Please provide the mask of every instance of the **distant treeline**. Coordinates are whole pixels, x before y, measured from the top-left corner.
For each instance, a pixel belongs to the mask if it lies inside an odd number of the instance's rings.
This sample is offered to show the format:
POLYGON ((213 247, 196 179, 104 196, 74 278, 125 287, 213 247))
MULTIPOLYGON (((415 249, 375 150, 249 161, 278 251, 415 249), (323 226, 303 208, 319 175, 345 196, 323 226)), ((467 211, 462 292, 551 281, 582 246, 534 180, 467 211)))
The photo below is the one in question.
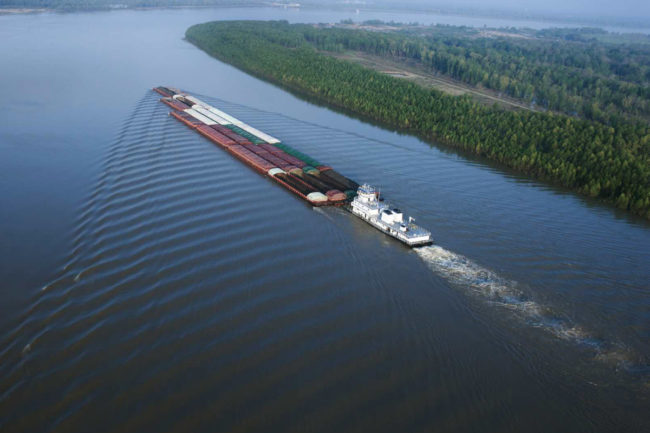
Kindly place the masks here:
POLYGON ((308 27, 302 32, 305 39, 321 50, 334 51, 354 50, 394 59, 408 59, 432 71, 446 75, 473 86, 481 86, 547 109, 607 122, 615 122, 619 116, 636 116, 650 120, 650 38, 644 43, 603 43, 609 33, 598 29, 552 29, 529 33, 520 33, 513 37, 480 37, 481 30, 443 26, 433 26, 424 28, 405 28, 394 32, 365 31, 356 29, 336 28, 324 32, 319 28, 308 27))
MULTIPOLYGON (((335 49, 338 45, 358 47, 375 41, 373 48, 382 53, 385 45, 401 52, 414 54, 407 40, 402 46, 389 38, 384 46, 386 34, 289 24, 284 22, 225 21, 194 25, 185 32, 187 39, 210 54, 241 69, 322 101, 348 109, 381 122, 482 155, 536 177, 551 180, 591 196, 610 200, 620 207, 650 218, 650 130, 645 122, 619 120, 613 124, 556 114, 525 111, 510 111, 482 105, 466 96, 452 96, 376 72, 358 65, 320 53, 316 48, 335 49)), ((538 52, 537 57, 560 58, 565 54, 561 47, 542 56, 538 52)), ((477 46, 494 43, 476 41, 477 46)), ((435 58, 435 51, 424 58, 435 58)), ((434 45, 439 43, 433 39, 429 42, 434 45)), ((471 50, 467 57, 474 58, 471 50)))
POLYGON ((226 6, 259 5, 263 3, 262 1, 246 0, 0 0, 0 8, 42 8, 60 10, 92 10, 115 9, 129 7, 170 7, 193 6, 226 6))

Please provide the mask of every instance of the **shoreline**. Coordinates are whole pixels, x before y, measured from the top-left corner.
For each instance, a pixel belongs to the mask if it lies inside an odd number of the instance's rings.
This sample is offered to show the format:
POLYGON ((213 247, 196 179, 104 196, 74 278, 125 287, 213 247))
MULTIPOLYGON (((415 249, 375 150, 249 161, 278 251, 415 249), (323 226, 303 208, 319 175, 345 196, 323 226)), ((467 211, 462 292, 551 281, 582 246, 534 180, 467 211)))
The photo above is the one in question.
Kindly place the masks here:
MULTIPOLYGON (((515 137, 522 132, 523 124, 529 122, 536 124, 547 123, 551 126, 560 127, 558 123, 566 119, 565 140, 577 140, 572 155, 578 155, 580 146, 589 141, 580 134, 590 125, 593 134, 610 131, 602 124, 584 119, 572 119, 566 115, 558 115, 520 110, 527 117, 518 121, 516 117, 505 115, 496 116, 501 129, 483 133, 478 139, 466 122, 459 125, 464 128, 463 137, 452 127, 427 131, 426 126, 411 126, 408 120, 419 122, 429 122, 425 115, 419 116, 411 111, 405 123, 399 118, 384 113, 394 113, 400 110, 385 108, 381 110, 358 104, 349 103, 352 97, 340 86, 325 94, 312 88, 318 86, 311 83, 311 87, 295 76, 277 76, 277 70, 270 71, 267 64, 253 64, 214 49, 206 48, 205 41, 191 32, 214 23, 224 27, 224 21, 191 26, 186 33, 186 39, 191 43, 208 54, 249 74, 288 89, 292 93, 298 93, 307 100, 321 102, 352 112, 356 116, 370 118, 377 124, 422 138, 427 142, 440 144, 456 149, 461 149, 504 165, 528 178, 567 188, 576 194, 598 200, 646 220, 650 219, 650 210, 640 202, 636 189, 631 187, 630 179, 616 191, 600 193, 600 189, 595 193, 590 192, 591 185, 598 181, 598 188, 603 180, 593 174, 597 171, 589 171, 594 165, 581 158, 577 162, 556 152, 544 152, 544 143, 551 138, 537 135, 534 141, 529 141, 527 147, 534 146, 534 153, 518 145, 503 148, 502 141, 494 137, 502 133, 506 124, 516 128, 507 129, 507 137, 515 137), (591 173, 587 179, 577 177, 566 179, 562 173, 581 170, 591 173), (560 173, 560 168, 570 163, 570 169, 560 173)), ((322 60, 338 72, 342 72, 345 63, 368 71, 373 86, 381 86, 384 81, 392 84, 381 89, 407 88, 408 84, 417 87, 423 98, 427 96, 427 88, 403 80, 348 61, 314 51, 314 55, 327 60, 322 60)), ((440 96, 436 98, 444 109, 454 110, 457 99, 438 90, 440 96)), ((474 122, 474 127, 481 118, 484 126, 499 110, 492 111, 488 106, 483 108, 474 122)), ((401 98, 387 90, 383 95, 383 100, 393 101, 401 98)), ((370 99, 367 87, 360 87, 363 91, 353 97, 370 99)), ((622 173, 611 173, 612 182, 623 179, 622 173)), ((635 167, 643 161, 640 157, 629 161, 635 167)), ((245 55, 247 59, 255 59, 255 49, 245 55)), ((446 122, 447 118, 434 119, 435 123, 446 122)), ((622 160, 629 160, 627 153, 622 152, 622 160)), ((419 96, 412 96, 412 105, 414 100, 419 96)), ((479 131, 487 131, 480 126, 479 131)), ((290 53, 279 53, 286 56, 290 53)))
POLYGON ((52 12, 56 11, 55 9, 43 8, 0 8, 0 15, 9 15, 30 14, 43 13, 48 12, 52 12))
MULTIPOLYGON (((601 17, 589 18, 573 16, 559 17, 512 14, 505 14, 485 13, 485 11, 463 11, 440 9, 422 9, 417 12, 426 15, 437 15, 443 17, 456 17, 471 20, 480 19, 514 21, 519 23, 513 26, 520 29, 530 27, 525 23, 532 23, 545 24, 541 26, 532 26, 537 29, 558 27, 565 28, 599 28, 614 33, 650 34, 650 26, 643 21, 626 20, 617 19, 608 23, 601 17)), ((300 4, 300 6, 288 6, 268 1, 252 1, 244 3, 227 3, 221 4, 141 6, 124 4, 100 5, 95 6, 83 5, 69 5, 65 7, 55 8, 0 6, 0 15, 11 15, 56 12, 62 13, 125 10, 153 10, 176 9, 245 8, 253 7, 300 10, 328 10, 333 12, 348 13, 355 15, 360 12, 367 13, 388 13, 395 12, 395 8, 383 7, 374 7, 367 5, 361 9, 345 5, 334 7, 312 3, 300 4)), ((496 29, 513 27, 512 25, 494 26, 487 23, 487 28, 496 29)), ((476 28, 485 27, 471 24, 451 24, 455 25, 463 25, 476 28)))

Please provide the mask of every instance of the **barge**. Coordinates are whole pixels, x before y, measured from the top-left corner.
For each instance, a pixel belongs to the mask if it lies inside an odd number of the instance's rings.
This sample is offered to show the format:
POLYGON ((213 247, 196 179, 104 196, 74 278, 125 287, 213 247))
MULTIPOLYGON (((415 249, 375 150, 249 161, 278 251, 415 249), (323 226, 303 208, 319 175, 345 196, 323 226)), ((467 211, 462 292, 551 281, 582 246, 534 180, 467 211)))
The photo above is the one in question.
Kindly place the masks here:
POLYGON ((162 96, 161 101, 171 109, 169 114, 177 120, 213 142, 250 167, 273 180, 302 199, 314 206, 341 206, 383 232, 412 247, 431 243, 431 233, 415 225, 411 219, 405 225, 401 212, 384 204, 373 188, 367 185, 361 185, 337 172, 330 167, 283 143, 278 139, 257 129, 187 93, 175 88, 160 86, 152 89, 162 96))

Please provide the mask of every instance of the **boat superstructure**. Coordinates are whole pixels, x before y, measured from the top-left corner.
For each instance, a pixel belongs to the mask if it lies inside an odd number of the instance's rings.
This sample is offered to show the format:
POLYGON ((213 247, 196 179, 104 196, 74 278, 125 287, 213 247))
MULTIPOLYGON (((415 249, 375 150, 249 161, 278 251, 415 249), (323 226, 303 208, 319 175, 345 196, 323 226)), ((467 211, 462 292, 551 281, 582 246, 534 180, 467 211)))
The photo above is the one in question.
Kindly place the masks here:
POLYGON ((413 218, 406 217, 400 209, 393 208, 382 200, 377 190, 373 187, 367 184, 363 184, 358 188, 356 197, 350 202, 350 207, 353 214, 364 220, 374 227, 391 236, 412 247, 417 246, 427 245, 432 243, 432 237, 430 232, 416 225, 413 218))

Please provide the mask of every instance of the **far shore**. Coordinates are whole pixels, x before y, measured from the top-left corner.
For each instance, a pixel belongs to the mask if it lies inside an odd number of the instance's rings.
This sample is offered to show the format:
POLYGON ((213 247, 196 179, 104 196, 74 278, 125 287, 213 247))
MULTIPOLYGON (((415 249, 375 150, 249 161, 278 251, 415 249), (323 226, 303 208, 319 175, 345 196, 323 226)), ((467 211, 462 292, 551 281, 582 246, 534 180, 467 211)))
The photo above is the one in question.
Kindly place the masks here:
POLYGON ((50 12, 54 11, 53 9, 43 8, 0 8, 0 15, 5 14, 22 14, 35 13, 50 12))
MULTIPOLYGON (((234 7, 234 5, 189 5, 133 6, 118 4, 116 5, 105 5, 62 8, 22 8, 0 7, 0 15, 8 15, 55 12, 63 13, 74 12, 90 12, 103 11, 126 10, 152 10, 175 9, 207 9, 225 7, 234 7)), ((250 4, 244 3, 236 7, 248 7, 271 6, 252 2, 250 4)))

